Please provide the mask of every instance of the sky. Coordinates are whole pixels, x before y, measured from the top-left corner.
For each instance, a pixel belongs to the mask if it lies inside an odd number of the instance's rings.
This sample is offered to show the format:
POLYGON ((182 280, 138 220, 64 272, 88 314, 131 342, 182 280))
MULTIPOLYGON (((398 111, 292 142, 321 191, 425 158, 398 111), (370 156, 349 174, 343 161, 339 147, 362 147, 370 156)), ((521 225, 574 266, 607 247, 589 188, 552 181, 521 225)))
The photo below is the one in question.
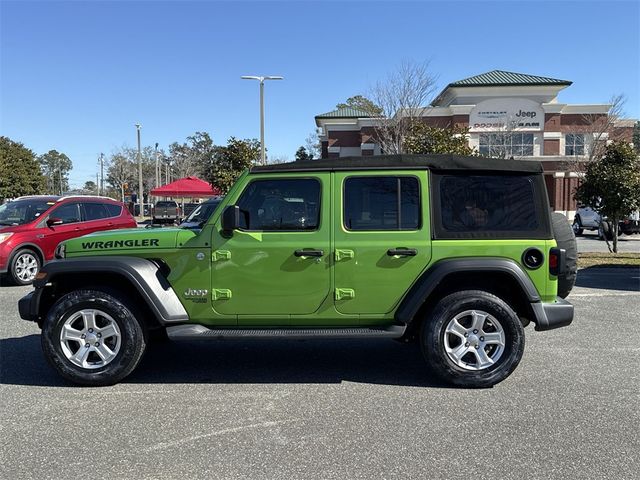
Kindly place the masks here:
POLYGON ((0 1, 0 134, 23 143, 38 155, 54 149, 69 155, 74 165, 69 182, 76 188, 95 178, 99 153, 107 155, 123 145, 136 146, 135 123, 142 123, 142 144, 163 148, 198 131, 208 131, 216 143, 224 144, 229 137, 259 138, 259 82, 240 80, 241 75, 284 75, 284 80, 265 84, 266 145, 270 157, 293 160, 296 150, 315 129, 314 115, 334 110, 336 104, 351 96, 366 93, 376 81, 382 80, 404 60, 429 61, 429 68, 437 78, 438 92, 450 82, 495 69, 572 80, 574 84, 559 94, 562 103, 605 103, 614 94, 625 93, 627 116, 640 119, 640 1, 505 1, 501 2, 303 1, 292 2, 142 1, 0 1))

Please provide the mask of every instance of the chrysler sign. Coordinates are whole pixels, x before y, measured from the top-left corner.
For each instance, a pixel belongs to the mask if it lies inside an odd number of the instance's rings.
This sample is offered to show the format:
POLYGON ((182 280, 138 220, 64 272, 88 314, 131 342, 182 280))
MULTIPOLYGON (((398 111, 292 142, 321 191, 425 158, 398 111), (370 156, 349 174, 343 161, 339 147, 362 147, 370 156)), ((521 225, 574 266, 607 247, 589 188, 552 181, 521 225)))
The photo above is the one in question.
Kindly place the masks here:
POLYGON ((544 112, 539 103, 526 99, 512 98, 498 98, 494 99, 490 99, 479 102, 472 110, 470 114, 469 126, 471 132, 475 132, 507 130, 521 131, 542 130, 544 122, 544 112))

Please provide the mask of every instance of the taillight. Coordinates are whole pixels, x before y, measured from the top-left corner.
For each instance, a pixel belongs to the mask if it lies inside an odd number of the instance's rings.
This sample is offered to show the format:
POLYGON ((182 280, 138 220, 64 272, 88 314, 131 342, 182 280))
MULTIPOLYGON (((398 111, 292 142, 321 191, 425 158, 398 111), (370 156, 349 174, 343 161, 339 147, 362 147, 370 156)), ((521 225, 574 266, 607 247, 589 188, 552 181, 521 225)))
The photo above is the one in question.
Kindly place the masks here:
POLYGON ((554 247, 550 249, 549 256, 549 274, 556 276, 563 271, 564 261, 566 253, 564 249, 554 247))

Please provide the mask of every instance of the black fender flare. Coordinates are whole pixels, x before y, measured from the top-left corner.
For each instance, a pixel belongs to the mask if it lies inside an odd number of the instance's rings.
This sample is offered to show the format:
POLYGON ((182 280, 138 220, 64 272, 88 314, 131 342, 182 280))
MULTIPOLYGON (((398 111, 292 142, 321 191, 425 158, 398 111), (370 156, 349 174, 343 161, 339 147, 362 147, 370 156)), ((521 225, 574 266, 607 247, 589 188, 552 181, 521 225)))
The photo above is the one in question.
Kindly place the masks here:
MULTIPOLYGON (((64 275, 72 275, 78 273, 90 273, 94 274, 107 273, 114 273, 120 275, 130 282, 146 303, 161 324, 172 324, 189 321, 188 314, 171 286, 162 274, 158 265, 147 259, 135 257, 114 256, 86 257, 55 260, 44 265, 40 272, 46 275, 41 275, 32 283, 38 292, 49 282, 55 283, 56 279, 64 275)), ((37 305, 31 305, 30 311, 40 312, 37 305)), ((38 299, 41 295, 35 295, 38 299)))
POLYGON ((459 258, 440 260, 424 272, 412 286, 402 300, 395 313, 395 321, 405 324, 410 324, 418 311, 441 282, 450 274, 464 272, 498 272, 507 274, 516 281, 526 296, 529 303, 536 303, 541 301, 539 294, 530 278, 513 259, 489 257, 485 258, 459 258))

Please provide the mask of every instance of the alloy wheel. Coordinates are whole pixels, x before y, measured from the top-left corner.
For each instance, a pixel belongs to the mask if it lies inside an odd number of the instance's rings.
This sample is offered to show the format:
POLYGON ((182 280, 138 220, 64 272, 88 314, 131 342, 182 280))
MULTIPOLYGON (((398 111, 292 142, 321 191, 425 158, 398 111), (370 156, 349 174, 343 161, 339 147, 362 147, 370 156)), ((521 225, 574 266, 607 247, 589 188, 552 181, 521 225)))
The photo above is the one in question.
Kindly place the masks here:
POLYGON ((60 345, 65 356, 72 364, 85 369, 96 369, 108 365, 117 355, 120 349, 122 339, 120 329, 112 317, 103 311, 96 309, 82 309, 71 315, 64 323, 60 332, 60 345))
POLYGON ((477 371, 487 369, 498 362, 505 350, 505 334, 503 328, 496 318, 484 311, 478 310, 468 310, 458 314, 448 323, 444 333, 444 345, 447 357, 459 367, 468 370, 477 371))
POLYGON ((21 281, 27 283, 33 281, 38 271, 38 261, 34 253, 26 252, 20 254, 16 259, 14 268, 15 276, 21 281))

